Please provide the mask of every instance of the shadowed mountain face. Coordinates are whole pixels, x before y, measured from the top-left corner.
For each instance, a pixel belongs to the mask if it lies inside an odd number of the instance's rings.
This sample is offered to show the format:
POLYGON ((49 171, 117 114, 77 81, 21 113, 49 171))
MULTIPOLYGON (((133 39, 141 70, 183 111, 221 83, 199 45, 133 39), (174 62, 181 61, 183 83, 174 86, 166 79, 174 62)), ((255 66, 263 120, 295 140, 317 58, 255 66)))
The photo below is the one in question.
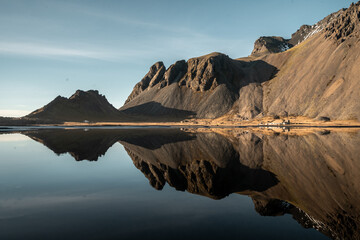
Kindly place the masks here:
POLYGON ((78 160, 84 159, 95 160, 116 142, 120 142, 125 148, 135 165, 145 176, 153 187, 159 190, 168 184, 176 189, 217 199, 221 199, 232 193, 244 194, 252 197, 257 213, 267 216, 278 216, 290 213, 296 221, 306 228, 314 228, 334 239, 360 239, 360 194, 358 190, 360 186, 360 131, 339 132, 323 131, 298 135, 294 129, 287 132, 274 134, 270 132, 254 132, 244 129, 208 129, 198 132, 191 130, 167 129, 139 129, 135 130, 125 129, 112 130, 91 129, 87 131, 79 130, 51 130, 22 133, 44 144, 57 153, 69 152, 78 160))
POLYGON ((181 110, 173 108, 170 108, 163 106, 159 103, 151 101, 151 102, 144 103, 144 104, 131 107, 128 108, 122 111, 124 113, 130 115, 134 115, 138 118, 145 117, 145 116, 149 117, 158 121, 160 120, 170 121, 184 119, 188 118, 192 118, 196 116, 196 113, 191 111, 181 110))

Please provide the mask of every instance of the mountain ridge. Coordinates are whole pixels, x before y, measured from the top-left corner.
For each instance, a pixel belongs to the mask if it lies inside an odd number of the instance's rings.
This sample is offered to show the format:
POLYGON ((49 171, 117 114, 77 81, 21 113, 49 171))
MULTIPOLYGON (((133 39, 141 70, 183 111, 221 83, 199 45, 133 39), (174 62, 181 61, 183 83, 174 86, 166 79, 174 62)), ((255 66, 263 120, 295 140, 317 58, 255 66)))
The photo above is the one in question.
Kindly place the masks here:
MULTIPOLYGON (((126 102, 119 110, 136 109, 136 105, 141 105, 151 101, 155 102, 162 106, 194 112, 195 118, 208 118, 213 119, 225 116, 231 118, 235 115, 241 120, 248 120, 270 116, 303 116, 311 118, 318 118, 325 116, 331 119, 360 121, 360 103, 356 100, 360 95, 359 65, 360 65, 359 49, 360 1, 346 9, 342 9, 329 15, 314 25, 303 25, 293 34, 291 39, 286 39, 279 37, 261 37, 255 42, 252 54, 246 58, 233 59, 214 53, 200 57, 177 62, 164 71, 171 73, 173 68, 181 62, 181 66, 188 65, 187 71, 184 75, 184 67, 180 70, 181 75, 166 84, 159 84, 166 81, 165 77, 156 84, 139 91, 136 86, 131 94, 132 98, 126 102), (231 65, 237 66, 232 69, 231 65)), ((152 114, 141 111, 143 115, 152 114)), ((138 114, 135 110, 131 114, 138 114)))
MULTIPOLYGON (((260 83, 268 80, 274 73, 276 69, 260 60, 251 62, 234 60, 224 54, 216 52, 196 58, 192 58, 187 61, 179 61, 169 67, 164 74, 162 79, 155 86, 150 86, 143 90, 139 90, 138 84, 130 95, 132 99, 119 109, 124 111, 147 102, 157 102, 164 107, 194 112, 197 118, 214 118, 219 117, 229 111, 238 97, 238 92, 241 87, 254 83, 260 83), (262 74, 257 74, 258 69, 262 69, 262 74)), ((153 109, 146 113, 146 109, 142 109, 141 113, 136 111, 132 114, 146 114, 151 115, 160 113, 162 109, 153 109)), ((151 75, 151 67, 149 72, 146 76, 151 75)))

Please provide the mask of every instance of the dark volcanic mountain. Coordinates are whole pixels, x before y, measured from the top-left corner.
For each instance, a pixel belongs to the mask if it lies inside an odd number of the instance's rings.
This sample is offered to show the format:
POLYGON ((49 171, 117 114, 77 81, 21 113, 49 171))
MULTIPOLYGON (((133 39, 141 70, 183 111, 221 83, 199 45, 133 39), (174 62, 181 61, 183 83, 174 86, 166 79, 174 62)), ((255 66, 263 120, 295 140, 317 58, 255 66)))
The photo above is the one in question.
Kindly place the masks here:
POLYGON ((98 91, 90 90, 86 92, 79 90, 69 98, 58 96, 53 101, 41 108, 33 112, 26 116, 27 118, 42 119, 46 119, 60 121, 86 121, 84 120, 93 121, 109 120, 116 121, 123 120, 125 115, 121 113, 108 102, 105 96, 99 94, 98 91))
POLYGON ((152 66, 148 74, 137 84, 124 105, 120 110, 129 114, 140 115, 145 119, 162 118, 180 119, 188 117, 207 118, 216 118, 223 115, 236 116, 242 119, 249 119, 257 117, 280 115, 306 116, 312 118, 326 116, 332 119, 353 120, 360 120, 360 67, 360 1, 347 9, 343 9, 326 17, 314 25, 304 25, 287 40, 280 37, 262 37, 255 42, 254 50, 251 56, 234 60, 223 54, 215 53, 185 61, 179 61, 172 65, 166 70, 162 62, 158 62, 152 66))

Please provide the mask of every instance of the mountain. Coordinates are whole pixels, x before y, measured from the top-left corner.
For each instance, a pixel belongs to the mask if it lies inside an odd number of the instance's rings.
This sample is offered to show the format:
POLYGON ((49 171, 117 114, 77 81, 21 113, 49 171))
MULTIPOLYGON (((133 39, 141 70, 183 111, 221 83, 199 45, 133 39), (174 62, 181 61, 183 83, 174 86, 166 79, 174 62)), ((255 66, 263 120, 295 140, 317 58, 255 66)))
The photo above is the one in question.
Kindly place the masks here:
POLYGON ((271 65, 276 67, 280 71, 272 79, 261 86, 263 95, 262 113, 266 115, 286 113, 293 115, 299 115, 314 118, 321 116, 327 116, 333 119, 341 119, 360 120, 360 103, 358 99, 360 95, 360 80, 359 76, 360 72, 360 47, 359 43, 360 39, 360 2, 353 4, 348 9, 344 9, 332 14, 310 28, 311 30, 300 44, 285 52, 277 54, 269 54, 259 58, 271 65))
POLYGON ((330 119, 349 120, 360 120, 360 67, 360 2, 331 14, 312 26, 303 24, 292 36, 290 40, 279 37, 261 37, 255 42, 252 54, 248 57, 236 59, 232 59, 222 53, 215 53, 183 61, 178 61, 166 69, 162 62, 158 62, 153 65, 147 75, 136 85, 123 106, 119 109, 127 114, 141 116, 145 119, 156 119, 169 118, 173 119, 192 118, 217 118, 221 116, 236 117, 244 120, 269 116, 304 116, 312 118, 319 118, 325 116, 330 119))
POLYGON ((172 65, 165 71, 162 63, 155 63, 150 69, 147 75, 137 84, 124 105, 120 110, 128 114, 148 116, 149 117, 166 118, 170 117, 181 118, 193 117, 204 118, 215 118, 223 115, 228 112, 239 97, 239 90, 248 85, 258 85, 270 79, 276 71, 276 69, 263 61, 244 61, 234 60, 223 54, 219 53, 211 53, 211 54, 191 59, 187 61, 179 61, 172 65))
POLYGON ((108 102, 105 96, 99 94, 99 92, 94 90, 84 91, 78 90, 69 98, 62 97, 60 96, 56 97, 53 101, 41 108, 36 110, 25 117, 32 119, 44 119, 60 121, 92 121, 111 120, 115 121, 120 120, 124 118, 124 114, 121 113, 108 102))

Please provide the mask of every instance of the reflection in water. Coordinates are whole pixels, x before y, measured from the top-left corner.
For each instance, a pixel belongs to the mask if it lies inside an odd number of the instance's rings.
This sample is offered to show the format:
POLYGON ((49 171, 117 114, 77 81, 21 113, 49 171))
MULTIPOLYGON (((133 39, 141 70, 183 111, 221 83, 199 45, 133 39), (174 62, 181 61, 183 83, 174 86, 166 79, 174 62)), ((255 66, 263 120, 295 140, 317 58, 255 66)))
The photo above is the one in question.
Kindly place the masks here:
POLYGON ((110 130, 92 129, 88 131, 78 130, 49 130, 22 132, 27 136, 42 143, 57 154, 68 152, 77 160, 96 160, 108 150, 114 143, 119 142, 123 145, 135 165, 145 176, 153 187, 159 190, 163 188, 166 183, 176 189, 217 199, 221 199, 232 193, 237 193, 250 196, 253 200, 257 213, 266 216, 277 216, 290 213, 304 228, 314 228, 326 235, 335 239, 360 239, 360 233, 360 163, 360 132, 337 132, 323 131, 295 134, 291 131, 285 133, 255 132, 239 129, 208 129, 198 132, 175 129, 144 129, 136 130, 122 129, 110 130))
POLYGON ((132 143, 149 149, 155 149, 160 147, 165 144, 180 141, 192 140, 195 137, 181 131, 173 130, 155 130, 157 131, 146 129, 140 131, 128 129, 111 130, 95 129, 81 129, 65 130, 59 129, 57 130, 46 130, 22 132, 24 134, 37 141, 40 142, 57 154, 69 153, 78 161, 83 160, 96 161, 100 156, 104 155, 109 148, 115 143, 119 141, 124 141, 128 143, 132 143))

